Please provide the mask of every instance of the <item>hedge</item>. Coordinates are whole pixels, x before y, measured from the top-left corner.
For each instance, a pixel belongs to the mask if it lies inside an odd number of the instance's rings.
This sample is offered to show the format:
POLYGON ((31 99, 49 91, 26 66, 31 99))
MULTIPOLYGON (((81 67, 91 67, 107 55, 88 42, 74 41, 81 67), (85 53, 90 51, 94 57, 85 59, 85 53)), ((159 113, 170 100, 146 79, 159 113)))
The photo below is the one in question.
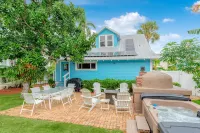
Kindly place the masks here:
POLYGON ((98 79, 95 79, 91 80, 83 80, 83 88, 85 88, 91 91, 94 91, 92 90, 93 86, 93 83, 97 82, 101 84, 101 87, 112 90, 114 90, 120 87, 120 83, 127 83, 129 88, 129 91, 132 92, 132 84, 136 82, 135 80, 124 80, 110 79, 106 79, 102 80, 98 79))

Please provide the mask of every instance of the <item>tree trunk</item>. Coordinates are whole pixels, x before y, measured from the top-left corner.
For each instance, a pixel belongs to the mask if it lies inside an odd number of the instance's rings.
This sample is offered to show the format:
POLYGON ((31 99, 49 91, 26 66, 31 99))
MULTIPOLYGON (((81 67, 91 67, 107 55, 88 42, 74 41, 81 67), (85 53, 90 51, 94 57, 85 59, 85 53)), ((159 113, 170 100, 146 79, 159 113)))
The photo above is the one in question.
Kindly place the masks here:
MULTIPOLYGON (((28 82, 24 82, 23 84, 22 82, 23 88, 21 94, 26 93, 28 93, 29 89, 29 83, 28 82)), ((23 95, 20 96, 23 98, 23 95)))

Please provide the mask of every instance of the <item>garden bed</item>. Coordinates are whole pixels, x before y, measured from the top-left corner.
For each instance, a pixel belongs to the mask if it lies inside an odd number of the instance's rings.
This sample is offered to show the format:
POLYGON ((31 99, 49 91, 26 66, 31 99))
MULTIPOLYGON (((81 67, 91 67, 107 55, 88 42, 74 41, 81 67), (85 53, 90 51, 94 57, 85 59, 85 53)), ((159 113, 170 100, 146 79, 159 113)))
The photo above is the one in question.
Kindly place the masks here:
POLYGON ((22 89, 23 88, 8 88, 10 89, 6 89, 0 90, 0 95, 14 94, 18 94, 21 93, 22 89))

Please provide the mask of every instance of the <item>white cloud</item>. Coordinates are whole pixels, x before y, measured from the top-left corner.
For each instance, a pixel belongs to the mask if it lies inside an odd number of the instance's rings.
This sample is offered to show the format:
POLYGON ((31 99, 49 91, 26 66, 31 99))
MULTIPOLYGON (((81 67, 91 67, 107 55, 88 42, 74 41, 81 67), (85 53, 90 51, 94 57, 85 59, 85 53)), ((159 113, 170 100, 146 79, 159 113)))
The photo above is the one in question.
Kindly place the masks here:
POLYGON ((192 12, 190 13, 200 13, 200 1, 196 1, 196 3, 195 1, 191 7, 185 7, 185 10, 190 11, 192 12), (195 12, 193 11, 196 10, 195 12), (196 9, 195 10, 195 8, 196 8, 196 9))
POLYGON ((91 31, 91 34, 97 33, 97 31, 93 29, 89 30, 91 31))
POLYGON ((164 18, 163 21, 163 23, 172 22, 176 21, 175 20, 170 18, 164 18))
POLYGON ((190 7, 185 7, 185 10, 189 11, 193 8, 190 7))
POLYGON ((104 21, 104 25, 107 26, 112 29, 116 31, 121 34, 131 34, 136 33, 138 25, 145 22, 146 21, 146 17, 145 16, 141 16, 138 12, 131 12, 129 13, 124 14, 126 15, 122 15, 118 17, 111 18, 110 20, 106 20, 104 21))
POLYGON ((170 34, 160 35, 160 40, 155 42, 154 44, 150 44, 153 51, 157 52, 155 53, 160 53, 160 52, 167 43, 175 41, 176 42, 180 42, 182 37, 178 34, 172 33, 168 33, 170 34))

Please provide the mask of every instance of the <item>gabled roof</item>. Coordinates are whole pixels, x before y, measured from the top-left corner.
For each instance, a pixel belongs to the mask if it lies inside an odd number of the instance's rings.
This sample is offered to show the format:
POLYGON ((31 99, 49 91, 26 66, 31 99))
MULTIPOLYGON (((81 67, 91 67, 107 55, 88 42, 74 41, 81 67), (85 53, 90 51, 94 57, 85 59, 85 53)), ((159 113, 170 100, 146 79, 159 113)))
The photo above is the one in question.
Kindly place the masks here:
POLYGON ((106 26, 102 28, 97 34, 101 33, 104 29, 107 29, 111 31, 120 37, 120 34, 114 30, 106 26))

